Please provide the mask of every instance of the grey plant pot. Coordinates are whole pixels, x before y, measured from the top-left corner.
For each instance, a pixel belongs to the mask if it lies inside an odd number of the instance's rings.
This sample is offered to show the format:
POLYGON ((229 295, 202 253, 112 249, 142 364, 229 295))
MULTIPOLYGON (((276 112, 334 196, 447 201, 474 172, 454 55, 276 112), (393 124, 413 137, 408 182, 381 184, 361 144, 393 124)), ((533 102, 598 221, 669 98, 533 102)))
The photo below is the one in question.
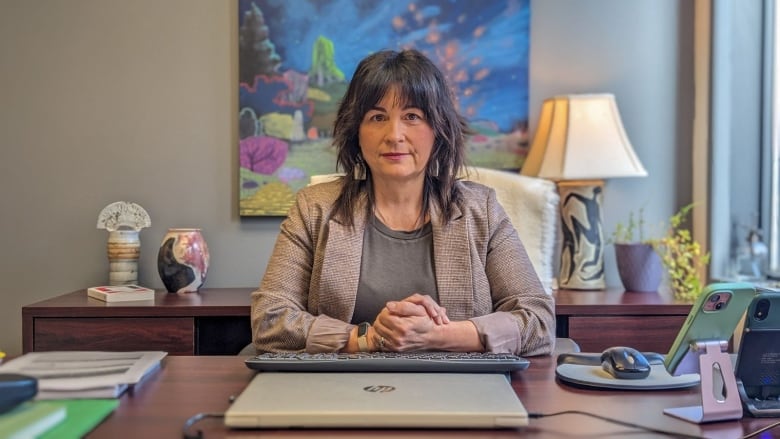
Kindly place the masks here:
POLYGON ((625 244, 618 244, 614 244, 619 275, 626 291, 645 292, 653 292, 657 291, 662 279, 663 269, 661 259, 650 244, 637 243, 625 244))

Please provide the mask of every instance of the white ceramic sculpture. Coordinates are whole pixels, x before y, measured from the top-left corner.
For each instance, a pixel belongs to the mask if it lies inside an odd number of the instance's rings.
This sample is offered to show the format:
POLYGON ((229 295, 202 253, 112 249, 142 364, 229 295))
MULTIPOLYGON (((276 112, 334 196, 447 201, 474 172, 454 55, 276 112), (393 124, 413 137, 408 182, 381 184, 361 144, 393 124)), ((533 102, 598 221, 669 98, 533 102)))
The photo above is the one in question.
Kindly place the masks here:
POLYGON ((109 204, 98 215, 97 228, 106 229, 109 233, 107 248, 109 263, 109 285, 138 284, 138 261, 140 254, 140 241, 139 234, 140 230, 151 225, 151 221, 147 212, 140 205, 133 203, 121 201, 109 204))

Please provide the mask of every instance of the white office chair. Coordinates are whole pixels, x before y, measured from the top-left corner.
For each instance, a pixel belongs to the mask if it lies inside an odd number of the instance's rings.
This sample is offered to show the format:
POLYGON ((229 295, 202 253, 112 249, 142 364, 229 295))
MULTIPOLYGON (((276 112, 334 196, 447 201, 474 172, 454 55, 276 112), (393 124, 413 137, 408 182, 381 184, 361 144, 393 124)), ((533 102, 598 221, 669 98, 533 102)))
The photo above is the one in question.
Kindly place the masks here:
POLYGON ((504 208, 518 232, 530 259, 545 289, 549 293, 556 287, 555 268, 555 252, 559 217, 558 213, 559 197, 555 184, 548 180, 520 175, 516 173, 476 167, 470 167, 466 178, 493 188, 496 192, 497 198, 504 208))

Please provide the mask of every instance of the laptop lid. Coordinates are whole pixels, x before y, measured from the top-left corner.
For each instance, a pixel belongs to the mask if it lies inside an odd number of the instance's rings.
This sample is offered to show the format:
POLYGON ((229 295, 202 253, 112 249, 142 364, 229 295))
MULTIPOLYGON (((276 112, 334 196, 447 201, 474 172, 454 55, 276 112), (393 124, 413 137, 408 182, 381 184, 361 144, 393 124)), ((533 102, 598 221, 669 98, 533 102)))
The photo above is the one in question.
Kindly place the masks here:
POLYGON ((225 425, 234 428, 504 428, 525 426, 528 422, 527 412, 511 386, 508 376, 501 374, 403 373, 315 373, 263 372, 257 374, 225 413, 225 425))

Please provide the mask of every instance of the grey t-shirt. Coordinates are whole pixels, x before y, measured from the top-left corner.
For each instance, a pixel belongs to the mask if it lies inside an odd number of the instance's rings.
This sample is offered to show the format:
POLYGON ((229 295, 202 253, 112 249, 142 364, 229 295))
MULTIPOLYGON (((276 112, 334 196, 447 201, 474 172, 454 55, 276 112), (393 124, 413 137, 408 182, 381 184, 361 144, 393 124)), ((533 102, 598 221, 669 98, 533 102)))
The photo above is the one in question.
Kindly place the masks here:
POLYGON ((415 293, 428 295, 438 302, 433 259, 433 236, 430 221, 418 230, 407 232, 391 230, 373 216, 365 230, 362 253, 361 269, 354 314, 350 323, 372 322, 388 301, 401 300, 415 293))

